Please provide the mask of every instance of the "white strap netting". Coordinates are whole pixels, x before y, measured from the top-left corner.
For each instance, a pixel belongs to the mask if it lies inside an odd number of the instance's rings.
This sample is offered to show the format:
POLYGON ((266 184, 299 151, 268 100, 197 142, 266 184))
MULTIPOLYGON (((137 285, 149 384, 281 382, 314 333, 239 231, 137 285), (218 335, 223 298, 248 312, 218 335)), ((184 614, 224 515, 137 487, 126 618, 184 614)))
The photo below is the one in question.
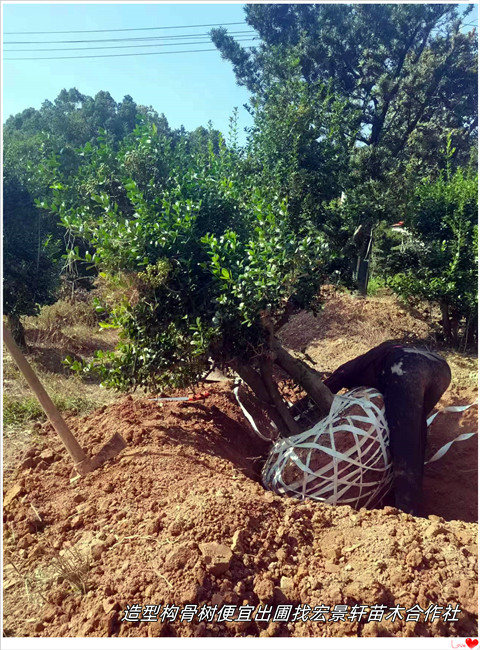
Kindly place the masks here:
POLYGON ((357 388, 343 395, 335 395, 329 414, 310 429, 300 434, 276 440, 262 471, 262 479, 265 487, 279 494, 302 499, 308 498, 338 505, 347 504, 357 509, 363 506, 375 507, 391 489, 393 478, 392 464, 389 449, 389 433, 385 415, 383 396, 373 388, 357 388))

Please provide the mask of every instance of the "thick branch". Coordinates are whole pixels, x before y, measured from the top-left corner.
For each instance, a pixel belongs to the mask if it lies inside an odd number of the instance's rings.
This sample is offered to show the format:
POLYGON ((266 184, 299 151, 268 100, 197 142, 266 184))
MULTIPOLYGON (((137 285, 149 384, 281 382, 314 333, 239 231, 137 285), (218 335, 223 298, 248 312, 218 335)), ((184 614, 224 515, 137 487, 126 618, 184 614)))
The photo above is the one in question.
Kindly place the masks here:
MULTIPOLYGON (((403 70, 408 53, 414 45, 418 32, 418 27, 413 32, 413 33, 407 45, 401 55, 393 77, 397 80, 390 92, 386 95, 380 115, 377 114, 373 122, 371 135, 369 144, 374 145, 378 144, 382 130, 384 129, 385 122, 390 105, 399 91, 401 81, 403 77, 403 70)), ((430 33, 434 26, 437 18, 426 27, 424 39, 419 49, 415 63, 417 63, 426 45, 430 33)))
POLYGON ((455 50, 455 44, 453 44, 450 51, 441 67, 437 68, 434 72, 430 86, 426 92, 424 100, 421 105, 419 110, 413 120, 408 126, 404 135, 400 142, 392 153, 392 156, 395 158, 406 144, 410 135, 414 130, 419 122, 422 118, 427 107, 433 95, 437 90, 441 82, 442 76, 445 70, 447 69, 455 50))
POLYGON ((281 367, 300 385, 301 385, 318 407, 322 417, 329 413, 331 404, 333 400, 333 395, 327 386, 323 385, 321 374, 311 368, 301 360, 294 357, 282 346, 278 339, 272 340, 272 348, 275 354, 275 362, 281 367))

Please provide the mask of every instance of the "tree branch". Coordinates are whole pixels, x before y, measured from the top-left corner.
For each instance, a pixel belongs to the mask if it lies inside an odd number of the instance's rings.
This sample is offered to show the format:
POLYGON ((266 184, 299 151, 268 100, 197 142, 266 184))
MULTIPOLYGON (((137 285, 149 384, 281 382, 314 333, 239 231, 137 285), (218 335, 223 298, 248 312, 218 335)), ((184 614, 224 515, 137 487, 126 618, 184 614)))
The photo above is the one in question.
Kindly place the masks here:
POLYGON ((270 396, 269 392, 266 387, 262 378, 251 366, 236 359, 229 364, 232 368, 251 389, 259 402, 261 407, 265 410, 270 418, 275 424, 281 437, 287 437, 290 432, 283 419, 277 410, 274 402, 270 396))
POLYGON ((298 384, 302 386, 318 407, 322 417, 329 413, 331 404, 333 400, 333 395, 326 385, 323 384, 321 374, 311 368, 301 360, 294 357, 284 348, 276 337, 272 342, 272 348, 275 354, 275 362, 287 372, 298 384))
POLYGON ((452 56, 455 50, 455 46, 453 43, 451 50, 447 56, 443 65, 436 70, 433 76, 433 79, 428 90, 427 90, 425 98, 421 105, 419 110, 416 115, 408 126, 404 135, 397 146, 392 153, 393 157, 397 156, 407 142, 410 135, 416 127, 418 123, 424 115, 425 110, 429 104, 430 100, 438 88, 445 70, 449 64, 452 56))
POLYGON ((270 357, 271 356, 263 357, 260 363, 260 370, 263 381, 277 410, 289 431, 290 435, 293 435, 301 433, 301 429, 290 413, 288 408, 278 390, 272 377, 272 361, 270 357))

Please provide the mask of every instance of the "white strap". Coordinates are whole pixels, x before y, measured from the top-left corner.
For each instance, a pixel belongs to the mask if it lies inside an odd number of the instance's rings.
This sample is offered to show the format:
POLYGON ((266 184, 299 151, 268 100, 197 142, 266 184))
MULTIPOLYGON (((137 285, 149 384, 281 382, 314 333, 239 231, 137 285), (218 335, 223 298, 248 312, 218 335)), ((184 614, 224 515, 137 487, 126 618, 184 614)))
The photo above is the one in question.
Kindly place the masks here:
POLYGON ((253 418, 244 406, 241 401, 238 394, 240 385, 240 381, 235 387, 233 392, 240 407, 243 413, 251 425, 257 435, 264 440, 268 442, 272 442, 272 440, 261 433, 258 428, 253 418))
POLYGON ((454 443, 459 441, 466 440, 477 434, 476 431, 472 433, 468 433, 459 435, 453 440, 441 447, 434 455, 430 460, 425 462, 425 465, 436 461, 443 457, 454 443))
POLYGON ((428 427, 437 416, 439 414, 445 412, 461 412, 466 410, 477 404, 477 400, 473 403, 468 405, 456 406, 452 406, 441 409, 435 413, 429 418, 427 420, 427 425, 428 427))
MULTIPOLYGON (((442 446, 429 460, 424 463, 425 465, 430 463, 435 462, 444 456, 455 442, 466 440, 478 434, 474 432, 470 433, 461 434, 454 439, 442 446)), ((477 401, 468 405, 446 407, 434 413, 431 417, 427 419, 427 425, 429 427, 438 414, 446 412, 462 412, 476 405, 477 401)))
POLYGON ((371 400, 374 396, 381 396, 373 389, 356 389, 345 396, 335 396, 329 414, 309 430, 288 438, 277 440, 263 469, 262 476, 264 485, 278 493, 298 496, 302 500, 307 497, 331 503, 349 503, 356 508, 360 499, 366 500, 367 505, 378 501, 380 493, 387 492, 391 482, 391 465, 388 458, 388 428, 382 411, 371 400), (353 435, 354 443, 350 449, 340 452, 335 449, 334 436, 339 431, 348 431, 353 435), (310 458, 313 451, 322 451, 330 456, 331 461, 314 472, 310 466, 310 458), (338 423, 338 417, 345 409, 353 404, 363 405, 364 415, 346 415, 347 425, 338 423), (286 467, 292 464, 297 468, 297 481, 288 482, 283 474, 286 467), (384 478, 379 481, 365 481, 365 474, 367 470, 380 472, 384 478), (373 447, 374 454, 365 465, 357 460, 368 455, 368 451, 373 447), (320 436, 330 437, 330 445, 326 447, 320 444, 320 436), (368 430, 355 426, 355 422, 371 424, 368 430), (345 496, 351 487, 357 488, 355 495, 349 498, 345 496), (384 462, 377 468, 376 463, 382 456, 384 462), (382 430, 378 437, 373 435, 378 429, 382 430), (301 451, 304 461, 298 456, 301 451))
MULTIPOLYGON (((425 465, 439 460, 446 454, 452 445, 456 442, 467 440, 477 434, 477 432, 461 434, 440 448, 429 460, 424 463, 425 465)), ((233 391, 240 408, 255 432, 262 439, 268 442, 272 442, 271 438, 264 436, 258 428, 252 416, 241 402, 238 392, 241 382, 237 380, 237 384, 233 391)), ((354 397, 345 397, 341 395, 334 395, 334 399, 331 406, 330 417, 337 414, 340 409, 345 405, 350 405, 355 401, 354 397)), ((439 413, 454 412, 462 412, 477 404, 477 401, 468 405, 444 407, 435 413, 427 419, 427 426, 430 426, 439 413)), ((311 431, 310 429, 299 436, 298 444, 310 435, 311 431)), ((333 447, 328 453, 339 458, 344 456, 335 451, 333 447)), ((303 485, 303 493, 304 493, 308 480, 303 485)), ((292 438, 289 438, 288 446, 292 445, 292 438)), ((297 463, 302 465, 299 460, 297 458, 297 463)), ((358 421, 363 419, 357 416, 358 421)), ((360 398, 359 402, 363 402, 360 398)), ((290 488, 295 486, 289 486, 290 488)))

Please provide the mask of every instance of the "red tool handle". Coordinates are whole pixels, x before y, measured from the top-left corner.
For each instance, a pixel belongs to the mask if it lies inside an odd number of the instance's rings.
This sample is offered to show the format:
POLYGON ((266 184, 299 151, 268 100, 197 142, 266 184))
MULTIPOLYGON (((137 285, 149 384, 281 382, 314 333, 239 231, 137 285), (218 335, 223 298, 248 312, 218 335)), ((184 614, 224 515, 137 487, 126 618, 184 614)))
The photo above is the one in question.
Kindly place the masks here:
POLYGON ((209 397, 210 393, 207 391, 204 392, 200 394, 196 394, 188 398, 188 401, 195 401, 203 399, 207 397, 209 397))

